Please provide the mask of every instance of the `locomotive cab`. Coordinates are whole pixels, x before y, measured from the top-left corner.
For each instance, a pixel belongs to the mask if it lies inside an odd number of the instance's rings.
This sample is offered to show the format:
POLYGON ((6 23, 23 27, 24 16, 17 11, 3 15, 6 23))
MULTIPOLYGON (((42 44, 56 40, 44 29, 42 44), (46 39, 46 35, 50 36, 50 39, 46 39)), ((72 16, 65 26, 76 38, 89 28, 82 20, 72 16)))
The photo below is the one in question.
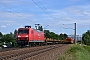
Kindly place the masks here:
POLYGON ((18 29, 17 42, 19 46, 23 46, 28 45, 29 35, 29 28, 31 28, 31 26, 25 26, 25 28, 20 28, 18 29))

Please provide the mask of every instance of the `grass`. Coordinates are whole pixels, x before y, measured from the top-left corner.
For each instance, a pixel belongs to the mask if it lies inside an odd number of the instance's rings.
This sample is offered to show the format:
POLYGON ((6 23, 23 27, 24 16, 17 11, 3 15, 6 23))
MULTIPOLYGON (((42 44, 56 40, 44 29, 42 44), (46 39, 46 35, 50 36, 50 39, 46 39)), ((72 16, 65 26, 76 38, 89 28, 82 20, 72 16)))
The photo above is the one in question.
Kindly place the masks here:
POLYGON ((59 57, 57 60, 90 60, 90 46, 84 46, 76 45, 72 45, 66 52, 66 53, 59 57))

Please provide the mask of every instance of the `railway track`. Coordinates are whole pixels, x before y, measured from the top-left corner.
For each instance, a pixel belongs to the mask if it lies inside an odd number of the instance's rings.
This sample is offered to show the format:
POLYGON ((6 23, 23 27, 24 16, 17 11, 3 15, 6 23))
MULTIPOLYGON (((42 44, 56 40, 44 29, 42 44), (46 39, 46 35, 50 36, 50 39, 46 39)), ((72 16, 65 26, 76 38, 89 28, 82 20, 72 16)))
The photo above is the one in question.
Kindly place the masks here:
POLYGON ((0 52, 11 51, 12 50, 16 50, 21 49, 17 47, 15 48, 0 48, 0 52))
POLYGON ((58 48, 67 44, 59 44, 55 45, 43 46, 30 48, 26 48, 22 49, 9 51, 0 53, 0 60, 23 60, 30 57, 34 56, 39 54, 53 49, 58 48))

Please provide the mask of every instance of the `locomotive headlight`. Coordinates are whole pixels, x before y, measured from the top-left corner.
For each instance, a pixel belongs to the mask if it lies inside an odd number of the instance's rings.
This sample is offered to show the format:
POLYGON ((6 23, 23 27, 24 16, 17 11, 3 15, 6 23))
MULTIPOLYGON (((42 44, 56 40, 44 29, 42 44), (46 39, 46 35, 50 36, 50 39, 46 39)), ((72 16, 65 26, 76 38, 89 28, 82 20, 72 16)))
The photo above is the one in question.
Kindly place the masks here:
POLYGON ((24 37, 29 37, 27 35, 24 37))
POLYGON ((17 36, 20 37, 22 36, 17 36))

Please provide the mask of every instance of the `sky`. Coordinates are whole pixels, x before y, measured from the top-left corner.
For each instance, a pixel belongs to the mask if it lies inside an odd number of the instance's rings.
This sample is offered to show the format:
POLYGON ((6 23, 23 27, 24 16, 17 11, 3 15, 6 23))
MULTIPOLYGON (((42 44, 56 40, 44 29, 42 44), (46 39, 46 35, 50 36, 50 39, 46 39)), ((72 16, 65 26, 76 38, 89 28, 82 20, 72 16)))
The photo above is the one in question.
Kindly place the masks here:
POLYGON ((74 23, 76 23, 76 33, 77 35, 81 35, 87 31, 88 30, 90 30, 90 0, 0 0, 0 32, 2 32, 4 34, 11 33, 9 32, 14 32, 14 30, 25 26, 26 25, 32 26, 32 28, 35 28, 35 24, 39 24, 46 30, 50 30, 51 32, 55 32, 56 34, 65 33, 69 35, 73 35, 74 33, 74 23))

